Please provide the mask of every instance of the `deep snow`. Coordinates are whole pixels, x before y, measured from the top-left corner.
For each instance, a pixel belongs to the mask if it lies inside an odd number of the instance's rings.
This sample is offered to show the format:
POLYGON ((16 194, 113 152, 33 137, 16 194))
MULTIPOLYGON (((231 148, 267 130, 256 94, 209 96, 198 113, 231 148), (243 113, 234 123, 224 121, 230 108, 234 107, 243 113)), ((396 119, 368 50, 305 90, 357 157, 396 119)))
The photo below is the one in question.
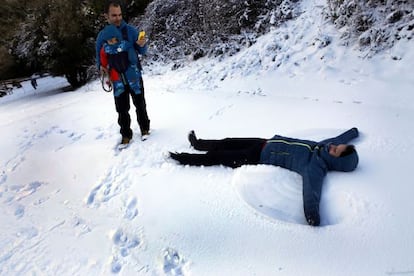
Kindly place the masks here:
POLYGON ((261 38, 256 45, 221 63, 203 59, 175 72, 155 67, 144 77, 152 134, 146 142, 140 142, 137 125, 133 119, 134 141, 128 149, 118 153, 116 146, 120 140, 112 96, 102 91, 97 80, 73 92, 62 92, 58 88, 68 84, 61 78, 40 79, 35 92, 27 82, 10 96, 0 98, 0 126, 2 130, 0 149, 0 221, 0 275, 348 275, 414 275, 414 252, 413 186, 410 180, 414 150, 412 123, 414 104, 412 69, 414 58, 413 41, 401 41, 392 49, 368 60, 359 58, 360 52, 340 46, 337 34, 318 16, 321 6, 309 6, 298 20, 261 38), (359 168, 351 173, 330 172, 325 179, 321 204, 322 227, 307 226, 303 216, 300 176, 281 168, 269 166, 245 166, 235 170, 222 167, 183 167, 165 157, 168 151, 193 151, 186 138, 189 130, 194 129, 200 138, 214 138, 254 136, 267 138, 275 134, 317 140, 337 135, 355 125, 362 134, 355 142, 360 158, 359 168), (323 49, 315 41, 327 34, 333 42, 323 49), (270 57, 276 43, 282 47, 282 54, 270 57))

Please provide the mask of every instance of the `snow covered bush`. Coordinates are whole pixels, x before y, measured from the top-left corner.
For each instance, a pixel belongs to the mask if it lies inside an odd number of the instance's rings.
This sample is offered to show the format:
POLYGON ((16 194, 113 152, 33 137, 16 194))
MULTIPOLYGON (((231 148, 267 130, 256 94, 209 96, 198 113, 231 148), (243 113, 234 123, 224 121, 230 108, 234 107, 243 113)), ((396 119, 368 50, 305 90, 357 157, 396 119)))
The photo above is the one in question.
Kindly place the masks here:
POLYGON ((410 0, 372 0, 368 1, 362 0, 328 0, 328 15, 341 32, 345 42, 351 44, 356 43, 361 50, 366 50, 371 54, 373 54, 393 46, 396 40, 403 39, 412 39, 414 26, 414 1, 410 0))
POLYGON ((140 22, 140 27, 145 29, 153 42, 151 44, 151 60, 167 62, 176 61, 176 66, 180 66, 180 61, 187 59, 195 60, 204 56, 215 57, 231 56, 236 53, 243 47, 248 47, 256 41, 257 37, 269 31, 271 27, 277 26, 283 22, 293 18, 298 14, 297 8, 297 0, 232 0, 228 1, 216 0, 175 0, 171 1, 155 0, 147 7, 146 13, 140 22))

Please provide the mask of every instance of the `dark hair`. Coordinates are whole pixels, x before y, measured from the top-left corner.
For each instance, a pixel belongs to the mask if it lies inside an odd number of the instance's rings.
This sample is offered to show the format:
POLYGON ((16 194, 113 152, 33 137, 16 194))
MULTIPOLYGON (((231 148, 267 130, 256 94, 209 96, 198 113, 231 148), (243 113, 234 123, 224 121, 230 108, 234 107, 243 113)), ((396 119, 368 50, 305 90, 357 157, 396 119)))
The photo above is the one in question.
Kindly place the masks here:
POLYGON ((351 154, 355 152, 356 152, 355 147, 354 145, 347 145, 346 149, 340 154, 340 157, 343 157, 351 154))
POLYGON ((121 7, 121 11, 123 6, 122 3, 118 0, 108 0, 105 5, 104 10, 105 13, 109 13, 109 8, 112 6, 117 7, 121 7))

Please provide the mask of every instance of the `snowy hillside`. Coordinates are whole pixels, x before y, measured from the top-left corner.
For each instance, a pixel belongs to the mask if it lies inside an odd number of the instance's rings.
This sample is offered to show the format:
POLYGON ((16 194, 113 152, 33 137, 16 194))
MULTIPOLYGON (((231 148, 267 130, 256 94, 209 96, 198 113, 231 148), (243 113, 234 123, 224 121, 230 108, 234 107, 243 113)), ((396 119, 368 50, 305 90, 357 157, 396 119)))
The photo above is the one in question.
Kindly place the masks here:
POLYGON ((137 123, 133 120, 134 140, 130 147, 120 152, 115 149, 120 139, 112 95, 103 92, 97 80, 73 92, 59 91, 68 84, 61 78, 40 79, 35 92, 27 82, 11 95, 0 98, 0 126, 2 130, 0 149, 0 275, 345 275, 414 275, 413 202, 411 198, 414 188, 409 179, 414 153, 411 127, 414 114, 414 81, 411 70, 414 61, 413 40, 401 40, 393 48, 370 59, 362 59, 358 50, 344 47, 333 27, 319 16, 321 7, 308 0, 299 18, 260 38, 255 45, 221 62, 201 59, 185 68, 170 71, 166 68, 145 68, 144 82, 152 132, 148 141, 140 142, 137 123), (270 166, 244 166, 234 170, 222 167, 184 167, 165 157, 168 151, 193 151, 187 140, 187 132, 193 128, 200 138, 249 137, 254 136, 268 138, 276 134, 315 140, 335 136, 352 127, 358 127, 361 134, 355 142, 360 158, 359 168, 351 173, 330 172, 324 182, 321 204, 321 227, 307 226, 303 215, 301 177, 287 170, 270 166), (276 46, 282 54, 270 55, 276 46))

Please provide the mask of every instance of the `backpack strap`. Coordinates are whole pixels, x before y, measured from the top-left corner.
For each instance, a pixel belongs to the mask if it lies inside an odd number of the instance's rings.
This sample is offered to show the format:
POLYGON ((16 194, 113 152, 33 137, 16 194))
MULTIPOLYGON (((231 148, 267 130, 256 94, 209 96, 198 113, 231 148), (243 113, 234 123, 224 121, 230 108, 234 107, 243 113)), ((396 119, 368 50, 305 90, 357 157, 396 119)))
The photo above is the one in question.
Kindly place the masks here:
POLYGON ((128 42, 128 28, 126 27, 122 28, 121 31, 123 40, 127 40, 128 42))

